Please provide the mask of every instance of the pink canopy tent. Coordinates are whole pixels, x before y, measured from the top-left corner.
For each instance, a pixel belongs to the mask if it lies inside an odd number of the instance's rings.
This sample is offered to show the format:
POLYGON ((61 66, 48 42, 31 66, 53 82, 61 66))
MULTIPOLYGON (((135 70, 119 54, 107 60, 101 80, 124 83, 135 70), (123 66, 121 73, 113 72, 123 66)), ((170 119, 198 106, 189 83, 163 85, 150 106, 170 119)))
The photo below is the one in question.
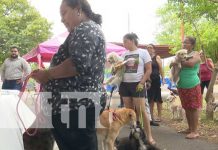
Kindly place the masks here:
MULTIPOLYGON (((51 59, 53 55, 57 52, 59 47, 64 41, 69 33, 67 32, 65 32, 55 37, 44 42, 39 44, 36 48, 33 49, 22 57, 27 60, 29 62, 36 62, 41 65, 44 64, 41 62, 50 62, 51 59)), ((124 47, 120 46, 110 43, 106 43, 106 52, 107 54, 111 52, 115 52, 120 55, 126 50, 124 47)))

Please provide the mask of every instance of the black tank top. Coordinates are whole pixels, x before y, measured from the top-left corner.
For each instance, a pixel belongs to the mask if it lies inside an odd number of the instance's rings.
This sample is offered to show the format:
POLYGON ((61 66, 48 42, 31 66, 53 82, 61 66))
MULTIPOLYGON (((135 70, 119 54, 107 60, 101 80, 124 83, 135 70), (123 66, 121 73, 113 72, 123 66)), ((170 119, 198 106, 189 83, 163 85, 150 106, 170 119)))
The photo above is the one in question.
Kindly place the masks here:
POLYGON ((156 59, 156 54, 152 59, 152 72, 150 78, 153 79, 159 79, 160 77, 159 67, 156 59))

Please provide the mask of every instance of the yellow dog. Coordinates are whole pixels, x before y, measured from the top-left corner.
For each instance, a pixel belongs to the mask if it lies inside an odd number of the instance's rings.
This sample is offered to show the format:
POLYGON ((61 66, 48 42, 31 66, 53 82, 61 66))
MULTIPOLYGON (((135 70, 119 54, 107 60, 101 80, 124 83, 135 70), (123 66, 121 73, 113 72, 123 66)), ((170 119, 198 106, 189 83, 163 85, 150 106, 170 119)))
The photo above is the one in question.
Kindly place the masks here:
POLYGON ((135 126, 136 124, 136 115, 134 110, 126 108, 121 108, 117 109, 112 109, 103 111, 101 115, 100 114, 100 119, 99 119, 102 126, 103 127, 98 128, 97 130, 98 142, 101 143, 101 149, 99 150, 114 150, 114 143, 120 131, 123 126, 130 123, 131 124, 135 126))

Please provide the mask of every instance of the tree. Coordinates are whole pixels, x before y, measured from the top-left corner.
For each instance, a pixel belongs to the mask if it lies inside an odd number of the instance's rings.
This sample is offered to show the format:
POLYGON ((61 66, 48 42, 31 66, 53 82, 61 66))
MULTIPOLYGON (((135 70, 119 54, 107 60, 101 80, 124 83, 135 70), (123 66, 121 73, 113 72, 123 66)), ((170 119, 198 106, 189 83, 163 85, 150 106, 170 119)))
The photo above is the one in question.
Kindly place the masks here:
POLYGON ((201 49, 201 45, 203 45, 206 52, 214 61, 218 61, 217 55, 214 54, 218 52, 217 48, 218 46, 218 4, 207 0, 168 0, 167 4, 158 10, 157 14, 160 16, 161 20, 162 31, 158 34, 156 39, 160 44, 164 44, 168 43, 175 47, 173 52, 181 48, 180 31, 180 26, 182 21, 186 22, 185 23, 185 35, 192 35, 197 37, 197 44, 196 49, 199 50, 201 49))
MULTIPOLYGON (((181 22, 185 23, 184 27, 185 29, 185 35, 192 35, 197 37, 197 43, 196 50, 204 49, 207 55, 213 59, 214 61, 218 61, 218 8, 218 4, 216 0, 209 0, 211 1, 205 0, 168 0, 168 3, 163 7, 159 9, 158 13, 161 18, 162 31, 157 35, 157 41, 161 44, 171 44, 174 48, 174 52, 181 48, 180 33, 180 28, 181 22)), ((212 79, 210 83, 206 98, 207 103, 206 112, 208 120, 213 118, 213 108, 212 104, 214 99, 212 93, 212 89, 215 83, 216 76, 218 71, 218 62, 217 62, 214 70, 212 79)))
POLYGON ((39 13, 34 7, 30 6, 30 5, 27 0, 1 0, 0 3, 0 36, 1 34, 0 41, 0 64, 2 63, 7 56, 9 50, 11 46, 15 45, 19 47, 21 54, 23 54, 27 52, 33 48, 39 43, 47 39, 51 36, 51 26, 52 24, 48 22, 45 18, 41 17, 39 13))

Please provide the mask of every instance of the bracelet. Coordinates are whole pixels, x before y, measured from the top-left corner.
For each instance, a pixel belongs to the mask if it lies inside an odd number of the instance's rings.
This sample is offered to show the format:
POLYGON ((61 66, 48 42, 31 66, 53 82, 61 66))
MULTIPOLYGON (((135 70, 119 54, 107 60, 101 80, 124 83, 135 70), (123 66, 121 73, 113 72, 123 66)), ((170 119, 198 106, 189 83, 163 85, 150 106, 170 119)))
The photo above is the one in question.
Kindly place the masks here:
POLYGON ((50 70, 46 69, 44 70, 47 76, 48 80, 53 80, 53 78, 49 72, 49 71, 50 70))

